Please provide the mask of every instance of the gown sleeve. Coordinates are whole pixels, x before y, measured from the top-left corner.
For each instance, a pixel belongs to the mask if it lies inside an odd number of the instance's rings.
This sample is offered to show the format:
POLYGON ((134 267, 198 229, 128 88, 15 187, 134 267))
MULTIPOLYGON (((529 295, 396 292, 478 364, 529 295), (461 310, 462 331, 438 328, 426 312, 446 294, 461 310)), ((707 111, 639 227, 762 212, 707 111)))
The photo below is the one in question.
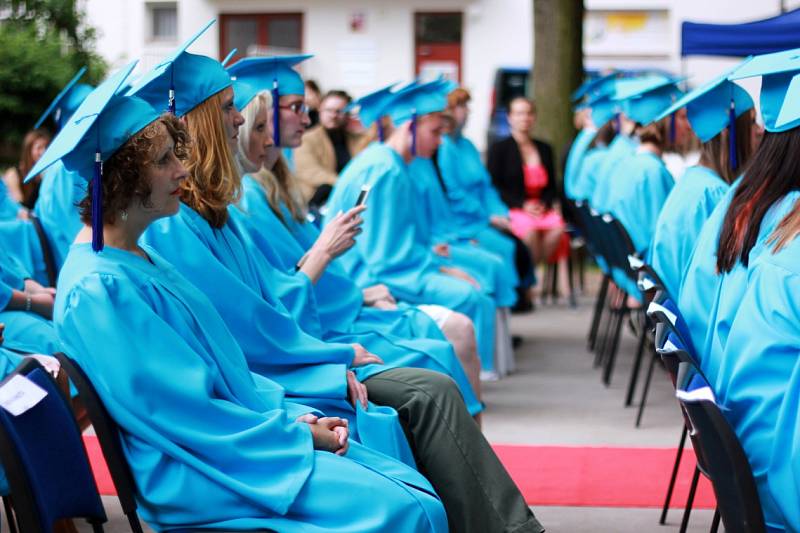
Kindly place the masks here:
MULTIPOLYGON (((154 310, 130 282, 110 275, 91 274, 75 284, 56 311, 56 326, 69 354, 76 359, 88 374, 109 411, 122 429, 125 448, 139 485, 146 484, 143 491, 185 490, 195 492, 193 485, 211 491, 231 493, 278 513, 285 514, 314 468, 313 442, 307 425, 289 420, 282 401, 267 394, 243 401, 236 393, 231 378, 238 375, 224 369, 226 359, 215 356, 214 350, 225 350, 224 345, 199 352, 188 331, 179 331, 164 320, 170 309, 154 310), (156 455, 159 466, 145 463, 156 455)), ((202 336, 202 324, 195 324, 195 335, 202 336)), ((249 387, 257 388, 251 379, 249 387)))
MULTIPOLYGON (((161 221, 151 225, 145 234, 145 240, 180 271, 211 300, 244 353, 252 370, 275 380, 287 389, 287 394, 301 397, 346 398, 346 370, 355 355, 350 345, 326 343, 304 332, 288 311, 277 302, 266 301, 260 286, 252 287, 218 260, 210 248, 196 239, 192 230, 184 226, 185 221, 172 216, 168 222, 161 221), (306 372, 311 370, 316 376, 325 375, 327 379, 306 379, 306 372)), ((267 283, 268 279, 253 283, 267 283)))
MULTIPOLYGON (((730 328, 720 369, 724 378, 718 386, 726 410, 725 414, 734 427, 751 464, 768 522, 784 521, 793 532, 800 529, 800 397, 800 303, 796 297, 800 292, 800 277, 795 266, 782 265, 772 257, 759 259, 752 269, 746 290, 730 328)), ((797 240, 793 250, 800 251, 797 240)), ((794 253, 795 261, 800 254, 794 253)))

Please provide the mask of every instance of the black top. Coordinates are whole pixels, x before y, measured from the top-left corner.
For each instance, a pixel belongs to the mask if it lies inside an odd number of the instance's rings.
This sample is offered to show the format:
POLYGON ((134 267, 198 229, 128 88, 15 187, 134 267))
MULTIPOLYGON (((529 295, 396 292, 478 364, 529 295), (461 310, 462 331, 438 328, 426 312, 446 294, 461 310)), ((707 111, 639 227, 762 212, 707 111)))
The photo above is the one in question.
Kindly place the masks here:
MULTIPOLYGON (((510 136, 493 144, 488 151, 487 167, 492 177, 493 184, 498 191, 503 201, 511 208, 522 208, 527 197, 525 188, 522 157, 518 146, 514 138, 510 136)), ((552 148, 548 143, 532 138, 548 177, 547 185, 543 188, 540 200, 549 210, 558 197, 552 148)))
POLYGON ((345 132, 343 129, 326 129, 329 139, 331 140, 336 158, 336 173, 339 174, 349 162, 351 157, 347 144, 345 132))

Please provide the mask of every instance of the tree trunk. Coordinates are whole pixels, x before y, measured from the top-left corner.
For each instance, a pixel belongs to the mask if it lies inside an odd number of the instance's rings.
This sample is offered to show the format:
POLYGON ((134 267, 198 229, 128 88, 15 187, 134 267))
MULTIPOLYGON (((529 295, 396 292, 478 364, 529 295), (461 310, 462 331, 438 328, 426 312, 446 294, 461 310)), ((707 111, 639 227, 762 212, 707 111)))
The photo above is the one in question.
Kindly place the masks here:
POLYGON ((561 160, 565 149, 575 135, 572 106, 570 96, 583 80, 583 53, 582 49, 584 4, 582 0, 533 0, 534 20, 534 60, 532 82, 533 97, 537 105, 537 120, 535 128, 536 136, 552 144, 558 175, 562 172, 561 160))

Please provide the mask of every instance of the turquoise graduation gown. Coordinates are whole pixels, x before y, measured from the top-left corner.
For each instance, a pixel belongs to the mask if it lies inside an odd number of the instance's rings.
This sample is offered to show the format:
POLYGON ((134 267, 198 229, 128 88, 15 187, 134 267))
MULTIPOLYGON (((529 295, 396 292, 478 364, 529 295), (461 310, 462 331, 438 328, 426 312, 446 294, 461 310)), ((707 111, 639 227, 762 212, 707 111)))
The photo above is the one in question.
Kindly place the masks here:
POLYGON ((635 154, 638 143, 637 139, 622 134, 618 134, 609 145, 608 151, 597 169, 594 189, 590 198, 590 204, 596 211, 604 213, 609 211, 609 200, 612 196, 612 190, 617 184, 616 174, 626 171, 618 164, 624 159, 635 154))
MULTIPOLYGON (((357 417, 357 412, 347 398, 346 371, 353 358, 352 342, 342 343, 322 341, 323 332, 316 309, 312 304, 296 317, 291 310, 294 305, 305 306, 305 299, 315 297, 309 278, 296 278, 305 282, 294 286, 294 292, 284 298, 290 309, 285 306, 272 287, 278 274, 248 241, 239 224, 230 218, 223 228, 215 230, 195 211, 183 204, 178 215, 160 220, 148 228, 143 239, 184 272, 192 283, 206 292, 244 352, 252 370, 280 383, 291 396, 330 415, 348 418, 353 438, 370 440, 378 430, 378 426, 365 426, 363 422, 374 422, 382 428, 384 417, 377 413, 374 421, 368 416, 357 417)), ((365 377, 386 370, 384 365, 370 365, 358 371, 365 377)), ((406 444, 405 439, 397 438, 391 446, 406 444)), ((395 435, 400 437, 400 427, 397 421, 395 435)))
POLYGON ((704 224, 729 187, 715 172, 708 168, 699 165, 688 168, 669 194, 658 217, 650 252, 650 264, 664 283, 666 289, 673 299, 677 298, 681 281, 695 245, 698 236, 704 224))
MULTIPOLYGON (((734 184, 720 201, 700 232, 682 283, 679 289, 678 306, 686 322, 700 367, 713 387, 718 388, 718 374, 722 365, 732 319, 740 305, 742 296, 749 274, 749 268, 740 263, 722 277, 718 274, 716 265, 719 236, 725 216, 738 184, 734 184)), ((769 248, 766 244, 769 237, 800 196, 800 192, 792 192, 772 206, 764 216, 755 246, 751 249, 748 259, 751 266, 756 259, 769 248)))
POLYGON ((4 340, 3 347, 22 353, 39 354, 51 354, 60 351, 61 346, 51 321, 35 313, 22 310, 5 310, 11 299, 13 290, 24 290, 24 280, 31 277, 21 263, 4 249, 0 248, 0 322, 5 324, 4 340))
POLYGON ((418 200, 405 162, 392 148, 375 142, 350 162, 335 185, 328 201, 328 214, 347 210, 354 206, 362 185, 367 184, 371 189, 368 201, 369 207, 363 214, 363 232, 352 249, 340 256, 340 261, 354 281, 362 287, 383 283, 401 300, 415 304, 439 304, 463 313, 471 318, 475 326, 479 354, 485 370, 492 370, 495 327, 495 303, 467 282, 441 273, 440 269, 444 264, 429 248, 419 244, 417 214, 414 208, 418 200))
POLYGON ((55 266, 57 270, 61 268, 74 238, 83 226, 77 205, 86 195, 86 181, 77 173, 67 171, 64 167, 63 162, 59 161, 43 173, 39 196, 34 211, 36 217, 40 220, 54 257, 55 266))
POLYGON ((9 192, 4 180, 0 179, 0 221, 12 220, 16 219, 22 206, 12 198, 9 192))
MULTIPOLYGON (((335 263, 331 263, 314 286, 314 299, 309 298, 290 308, 299 323, 310 313, 319 315, 324 339, 342 342, 350 333, 353 342, 362 342, 369 350, 383 357, 385 368, 411 367, 431 369, 450 375, 459 386, 469 411, 474 414, 480 411, 481 407, 451 346, 434 322, 424 313, 415 308, 405 306, 397 311, 385 311, 364 306, 362 292, 335 263), (315 303, 317 309, 309 309, 315 303)), ((250 238, 251 243, 261 252, 274 269, 269 276, 270 281, 282 297, 293 292, 299 278, 304 285, 307 280, 305 274, 294 272, 294 266, 305 253, 288 229, 271 208, 261 187, 251 176, 245 176, 243 196, 239 207, 229 209, 231 216, 237 219, 250 238)), ((369 365, 353 369, 361 381, 379 372, 381 366, 369 365)))
POLYGON ((576 195, 576 187, 583 162, 586 156, 590 146, 596 135, 598 130, 594 128, 583 128, 577 135, 573 141, 567 156, 564 175, 564 186, 565 196, 572 200, 578 199, 576 195))
POLYGON ((572 187, 572 190, 575 200, 581 200, 589 202, 593 194, 599 169, 608 151, 608 147, 604 146, 597 146, 587 151, 582 163, 576 179, 572 187))
MULTIPOLYGON (((726 417, 738 436, 752 469, 766 521, 771 530, 798 532, 800 528, 800 303, 800 239, 795 239, 775 255, 771 245, 762 246, 759 258, 752 259, 747 279, 722 279, 722 290, 732 289, 740 295, 738 304, 720 325, 728 329, 727 339, 716 378, 715 393, 726 417)), ((761 238, 770 238, 768 233, 761 238)))
MULTIPOLYGON (((500 257, 506 267, 505 278, 515 286, 519 284, 519 275, 514 267, 516 248, 514 240, 490 225, 490 216, 509 217, 508 208, 502 200, 492 183, 491 177, 483 163, 479 153, 472 142, 463 136, 443 135, 436 157, 441 177, 446 189, 446 202, 442 205, 448 208, 453 219, 452 226, 461 238, 474 239, 485 249, 500 257)), ((525 275, 532 278, 532 272, 525 275)))
POLYGON ((636 251, 646 258, 655 228, 656 221, 663 205, 674 184, 674 180, 661 159, 652 153, 642 152, 624 159, 619 163, 614 185, 608 198, 608 211, 621 222, 630 235, 636 251))
POLYGON ((498 307, 511 307, 516 303, 517 295, 515 287, 519 281, 513 263, 504 263, 500 257, 478 245, 472 243, 459 230, 458 222, 453 215, 437 177, 433 160, 416 157, 409 163, 408 168, 416 194, 417 206, 415 221, 419 225, 416 235, 420 240, 421 245, 431 248, 437 244, 449 244, 450 257, 443 260, 466 271, 478 281, 484 294, 492 296, 498 307))
POLYGON ((23 266, 29 277, 46 286, 50 285, 48 277, 40 240, 33 223, 28 220, 14 219, 15 220, 0 221, 0 248, 4 248, 7 252, 15 257, 23 266))
POLYGON ((55 312, 56 328, 68 352, 87 373, 112 417, 120 426, 124 452, 135 477, 140 514, 159 531, 169 528, 272 529, 279 531, 380 531, 388 522, 406 530, 447 531, 444 510, 427 481, 413 469, 354 442, 345 457, 314 450, 309 428, 295 418, 314 409, 284 400, 284 390, 276 383, 250 371, 240 347, 209 300, 150 247, 144 247, 152 262, 131 253, 109 247, 95 254, 88 243, 73 245, 61 273, 55 312))

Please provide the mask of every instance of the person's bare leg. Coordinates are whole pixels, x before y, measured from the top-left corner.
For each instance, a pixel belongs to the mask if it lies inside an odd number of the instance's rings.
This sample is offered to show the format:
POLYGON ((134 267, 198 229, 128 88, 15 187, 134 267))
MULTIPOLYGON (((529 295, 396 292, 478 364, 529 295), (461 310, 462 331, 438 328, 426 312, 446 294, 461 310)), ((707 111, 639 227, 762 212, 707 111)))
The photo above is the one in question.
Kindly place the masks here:
MULTIPOLYGON (((471 319, 462 313, 453 312, 447 319, 441 329, 445 336, 452 345, 478 400, 482 401, 480 375, 481 366, 478 354, 474 326, 471 319)), ((480 412, 474 418, 480 425, 480 412)))
POLYGON ((553 255, 561 243, 563 236, 563 228, 559 227, 541 231, 542 241, 541 239, 542 259, 545 262, 550 261, 553 255))

